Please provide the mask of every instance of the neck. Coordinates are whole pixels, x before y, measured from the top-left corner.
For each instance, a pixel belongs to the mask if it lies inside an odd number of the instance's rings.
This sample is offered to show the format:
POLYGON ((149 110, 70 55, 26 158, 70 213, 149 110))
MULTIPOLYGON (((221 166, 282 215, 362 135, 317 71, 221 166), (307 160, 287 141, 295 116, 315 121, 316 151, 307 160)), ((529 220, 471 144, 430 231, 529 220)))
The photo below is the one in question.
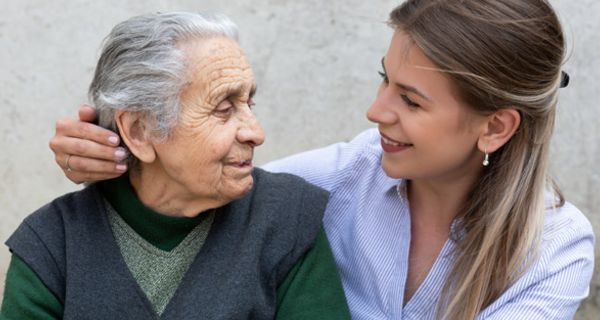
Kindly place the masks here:
POLYGON ((475 173, 467 174, 450 179, 438 180, 429 180, 421 179, 409 181, 407 192, 411 209, 411 214, 412 220, 416 223, 438 231, 444 233, 448 232, 452 223, 456 217, 460 215, 466 202, 480 171, 475 173))
POLYGON ((140 170, 130 170, 130 182, 140 201, 146 206, 163 215, 178 217, 194 217, 203 212, 220 206, 216 201, 208 199, 203 199, 189 192, 185 186, 174 181, 162 170, 153 170, 152 164, 141 164, 140 170))

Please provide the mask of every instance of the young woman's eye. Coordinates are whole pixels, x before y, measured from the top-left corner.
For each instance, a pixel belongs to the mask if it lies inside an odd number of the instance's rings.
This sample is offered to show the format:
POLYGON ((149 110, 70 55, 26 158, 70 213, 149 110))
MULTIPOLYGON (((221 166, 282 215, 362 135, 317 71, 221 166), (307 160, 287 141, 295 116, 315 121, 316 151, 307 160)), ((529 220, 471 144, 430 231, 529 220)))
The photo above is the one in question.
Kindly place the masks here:
POLYGON ((417 103, 416 103, 409 98, 405 95, 401 95, 402 100, 406 103, 407 106, 415 108, 421 106, 417 103))
POLYGON ((383 82, 387 84, 389 81, 389 80, 386 73, 382 72, 383 71, 378 71, 378 73, 381 77, 383 82))

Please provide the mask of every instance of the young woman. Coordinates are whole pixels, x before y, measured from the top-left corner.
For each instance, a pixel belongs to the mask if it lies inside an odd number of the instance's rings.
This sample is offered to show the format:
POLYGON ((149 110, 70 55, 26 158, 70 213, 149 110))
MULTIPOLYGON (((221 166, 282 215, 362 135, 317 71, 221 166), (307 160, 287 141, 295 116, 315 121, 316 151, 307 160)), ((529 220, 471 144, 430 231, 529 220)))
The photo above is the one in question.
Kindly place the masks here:
MULTIPOLYGON (((293 173, 332 192, 323 222, 341 274, 353 319, 570 319, 587 294, 593 268, 594 235, 590 224, 580 211, 565 201, 548 176, 549 148, 560 87, 566 85, 569 77, 560 71, 565 55, 563 32, 555 13, 547 1, 493 0, 408 0, 391 12, 390 23, 395 32, 382 62, 382 81, 376 98, 366 116, 379 126, 359 135, 352 141, 297 155, 268 164, 265 169, 293 173)), ((109 143, 114 134, 80 121, 62 120, 57 126, 57 133, 51 142, 57 162, 74 182, 104 179, 120 174, 124 165, 115 165, 116 151, 109 143), (86 147, 78 153, 75 144, 86 147)), ((80 119, 90 121, 94 118, 93 111, 83 108, 80 119)))

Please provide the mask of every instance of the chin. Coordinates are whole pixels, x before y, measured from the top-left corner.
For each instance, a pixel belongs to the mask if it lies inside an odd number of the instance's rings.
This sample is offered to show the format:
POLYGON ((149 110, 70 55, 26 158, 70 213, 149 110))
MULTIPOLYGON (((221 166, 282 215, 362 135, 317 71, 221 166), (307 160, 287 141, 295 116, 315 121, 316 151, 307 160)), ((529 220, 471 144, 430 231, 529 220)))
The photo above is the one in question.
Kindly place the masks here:
POLYGON ((243 197, 249 192, 250 192, 253 186, 253 178, 251 175, 239 181, 235 181, 237 182, 229 189, 233 192, 231 192, 230 197, 233 199, 238 199, 243 197))
POLYGON ((381 162, 381 167, 388 177, 396 179, 409 179, 409 177, 403 168, 399 167, 397 164, 391 163, 384 158, 383 158, 381 162))

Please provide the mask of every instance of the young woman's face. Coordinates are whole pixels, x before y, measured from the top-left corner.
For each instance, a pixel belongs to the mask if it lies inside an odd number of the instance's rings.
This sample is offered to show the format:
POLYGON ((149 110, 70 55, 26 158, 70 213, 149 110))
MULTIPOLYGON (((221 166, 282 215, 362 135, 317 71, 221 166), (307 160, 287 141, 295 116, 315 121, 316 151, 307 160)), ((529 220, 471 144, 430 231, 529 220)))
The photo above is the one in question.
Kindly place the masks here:
POLYGON ((412 41, 408 35, 400 31, 396 31, 386 54, 382 61, 382 81, 376 99, 367 112, 367 116, 370 121, 377 123, 382 137, 381 144, 384 151, 382 158, 382 166, 387 175, 396 178, 438 180, 458 179, 466 174, 470 175, 479 173, 483 156, 477 147, 477 141, 482 130, 485 117, 477 114, 461 102, 448 77, 437 68, 412 41))

